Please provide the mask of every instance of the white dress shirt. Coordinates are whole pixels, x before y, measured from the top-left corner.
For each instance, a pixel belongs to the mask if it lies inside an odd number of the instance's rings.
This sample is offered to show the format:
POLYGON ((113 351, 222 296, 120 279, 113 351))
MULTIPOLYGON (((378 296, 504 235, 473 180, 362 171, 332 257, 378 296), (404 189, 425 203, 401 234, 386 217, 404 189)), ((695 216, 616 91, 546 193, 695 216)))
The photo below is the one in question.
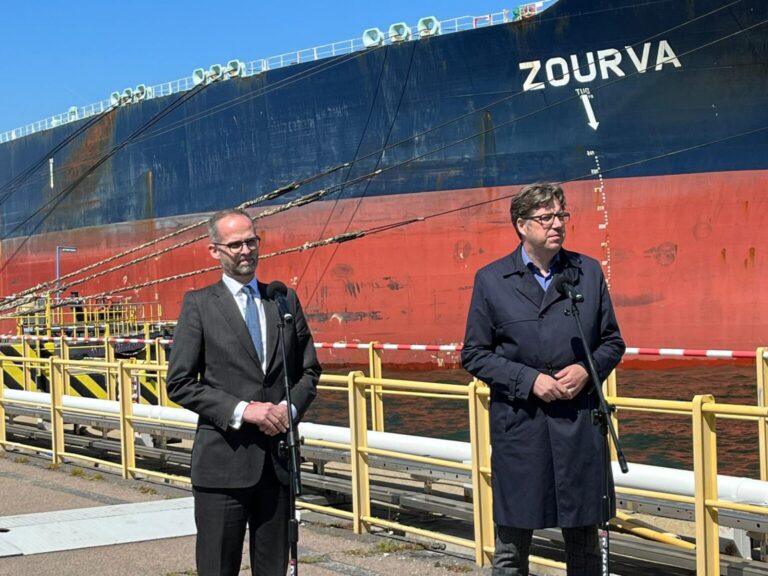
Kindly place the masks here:
MULTIPOLYGON (((254 300, 258 313, 264 351, 258 351, 259 358, 262 366, 262 370, 266 373, 266 352, 267 332, 266 319, 256 277, 254 277, 248 284, 253 288, 254 300)), ((237 304, 244 321, 248 295, 242 290, 245 285, 230 277, 225 274, 223 277, 223 282, 232 294, 237 304)), ((229 423, 232 428, 239 429, 242 425, 244 412, 248 404, 246 401, 240 401, 236 407, 229 423)), ((292 406, 292 416, 295 418, 297 414, 296 408, 292 406)))

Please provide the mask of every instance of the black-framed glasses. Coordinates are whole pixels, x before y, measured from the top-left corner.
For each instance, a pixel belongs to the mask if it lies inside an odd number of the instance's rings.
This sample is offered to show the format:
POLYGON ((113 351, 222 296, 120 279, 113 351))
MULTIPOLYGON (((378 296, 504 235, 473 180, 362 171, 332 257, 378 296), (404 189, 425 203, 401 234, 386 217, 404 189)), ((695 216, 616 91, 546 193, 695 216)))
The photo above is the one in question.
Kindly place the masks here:
POLYGON ((526 217, 523 219, 536 221, 544 227, 549 229, 554 223, 554 219, 557 218, 564 224, 569 221, 571 214, 566 211, 561 211, 559 212, 553 212, 532 216, 526 217))
POLYGON ((260 240, 260 236, 256 236, 240 241, 235 241, 227 243, 212 242, 213 245, 218 246, 226 247, 230 252, 238 252, 242 251, 243 247, 247 246, 249 250, 254 250, 259 247, 260 240))

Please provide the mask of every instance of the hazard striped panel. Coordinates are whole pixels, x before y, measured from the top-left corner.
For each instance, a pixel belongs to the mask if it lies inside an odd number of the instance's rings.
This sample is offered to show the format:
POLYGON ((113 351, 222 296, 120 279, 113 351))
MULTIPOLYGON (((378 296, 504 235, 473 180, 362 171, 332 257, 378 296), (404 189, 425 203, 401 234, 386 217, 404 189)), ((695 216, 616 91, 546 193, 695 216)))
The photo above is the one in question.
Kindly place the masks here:
POLYGON ((101 399, 108 399, 107 381, 104 373, 92 373, 76 372, 70 374, 69 382, 71 394, 77 396, 101 399))
MULTIPOLYGON (((6 363, 4 366, 3 377, 3 386, 9 389, 14 389, 19 390, 24 389, 24 373, 22 367, 17 364, 6 363)), ((3 357, 12 359, 23 357, 23 346, 20 344, 2 344, 0 347, 0 353, 3 357)), ((41 375, 37 375, 39 381, 41 375)), ((44 382, 47 383, 47 377, 44 382)))

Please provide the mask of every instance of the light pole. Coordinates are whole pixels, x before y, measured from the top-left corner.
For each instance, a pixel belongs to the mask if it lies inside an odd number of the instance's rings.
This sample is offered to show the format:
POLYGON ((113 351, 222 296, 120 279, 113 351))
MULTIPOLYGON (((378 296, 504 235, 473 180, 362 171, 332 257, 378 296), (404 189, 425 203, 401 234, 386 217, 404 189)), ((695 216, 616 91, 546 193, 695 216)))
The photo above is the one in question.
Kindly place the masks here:
POLYGON ((62 252, 69 253, 73 253, 77 252, 77 248, 72 246, 61 246, 57 245, 56 248, 55 260, 56 272, 56 297, 57 303, 60 299, 60 255, 62 252))

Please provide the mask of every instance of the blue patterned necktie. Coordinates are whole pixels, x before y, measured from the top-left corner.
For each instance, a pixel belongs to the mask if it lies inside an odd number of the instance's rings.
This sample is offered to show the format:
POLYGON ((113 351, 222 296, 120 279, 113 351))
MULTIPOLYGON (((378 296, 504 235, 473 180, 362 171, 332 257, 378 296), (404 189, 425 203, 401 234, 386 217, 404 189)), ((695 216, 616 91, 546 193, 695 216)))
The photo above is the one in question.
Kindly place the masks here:
POLYGON ((250 285, 245 285, 242 290, 246 297, 245 318, 246 324, 260 361, 264 359, 264 352, 262 335, 258 309, 254 299, 255 293, 253 289, 250 285))

